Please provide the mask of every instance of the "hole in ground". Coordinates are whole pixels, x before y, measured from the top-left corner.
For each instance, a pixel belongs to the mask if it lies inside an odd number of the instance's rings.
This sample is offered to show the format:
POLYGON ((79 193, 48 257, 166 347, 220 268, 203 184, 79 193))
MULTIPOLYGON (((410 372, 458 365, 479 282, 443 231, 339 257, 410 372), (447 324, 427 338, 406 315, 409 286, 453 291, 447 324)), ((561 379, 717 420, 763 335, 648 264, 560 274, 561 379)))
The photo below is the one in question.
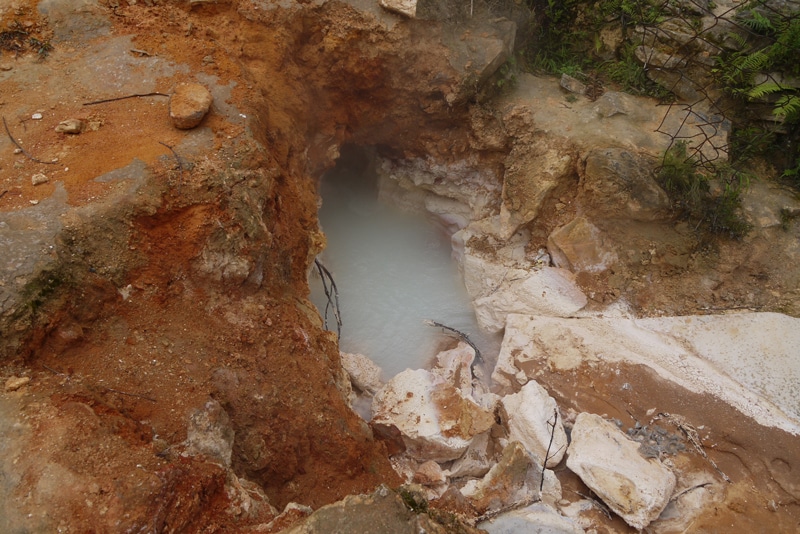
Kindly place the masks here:
MULTIPOLYGON (((342 328, 340 346, 341 351, 367 355, 383 369, 385 380, 408 368, 428 368, 438 351, 454 344, 453 338, 443 334, 440 329, 427 326, 423 321, 430 319, 466 333, 488 359, 495 360, 500 340, 481 331, 477 324, 472 306, 454 260, 449 235, 442 231, 442 226, 416 214, 405 213, 393 206, 378 201, 377 175, 374 171, 375 149, 345 145, 335 168, 324 175, 320 187, 322 202, 318 218, 329 243, 319 259, 331 273, 338 289, 342 328)), ((311 281, 312 299, 324 318, 327 302, 319 276, 314 270, 311 281)), ((336 320, 329 306, 326 327, 336 332, 336 320)))

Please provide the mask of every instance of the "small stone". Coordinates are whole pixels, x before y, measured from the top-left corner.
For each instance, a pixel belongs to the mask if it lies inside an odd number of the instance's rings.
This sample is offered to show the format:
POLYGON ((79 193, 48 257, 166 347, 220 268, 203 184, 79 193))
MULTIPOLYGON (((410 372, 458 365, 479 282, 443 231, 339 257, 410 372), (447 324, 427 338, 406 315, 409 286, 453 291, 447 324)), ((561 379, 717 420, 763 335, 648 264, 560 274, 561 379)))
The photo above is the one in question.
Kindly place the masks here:
POLYGON ((43 114, 41 113, 35 113, 30 117, 34 120, 40 120, 43 118, 43 114))
POLYGON ((43 184, 48 182, 50 180, 49 179, 45 174, 41 173, 37 173, 32 176, 31 181, 34 186, 43 184))
POLYGON ((73 118, 62 121, 55 127, 55 131, 59 133, 76 134, 81 134, 85 127, 85 124, 82 120, 73 118))
POLYGON ((170 99, 170 117, 175 127, 179 129, 190 129, 199 125, 209 110, 213 99, 211 94, 206 87, 197 83, 180 83, 176 88, 170 99))
POLYGON ((9 71, 13 69, 13 65, 12 65, 8 63, 2 63, 4 64, 0 64, 0 71, 9 71))
POLYGON ((5 386, 5 390, 8 392, 16 391, 29 383, 31 379, 27 376, 20 377, 12 376, 6 381, 5 386))
POLYGON ((562 74, 560 82, 560 86, 566 90, 574 93, 581 94, 585 94, 587 86, 575 78, 566 74, 562 74))
POLYGON ((430 460, 421 464, 413 476, 413 481, 424 486, 434 486, 442 484, 446 482, 446 477, 443 471, 437 462, 430 460))

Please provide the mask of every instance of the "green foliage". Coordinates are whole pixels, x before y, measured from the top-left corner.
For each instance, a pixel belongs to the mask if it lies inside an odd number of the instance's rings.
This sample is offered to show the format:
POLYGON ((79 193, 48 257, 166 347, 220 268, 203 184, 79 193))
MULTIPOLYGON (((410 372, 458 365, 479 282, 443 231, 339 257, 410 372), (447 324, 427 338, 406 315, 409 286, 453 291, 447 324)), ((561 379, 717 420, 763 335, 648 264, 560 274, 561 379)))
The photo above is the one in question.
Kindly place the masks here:
POLYGON ((724 164, 710 169, 702 167, 696 154, 690 154, 686 141, 677 141, 665 152, 658 175, 659 181, 669 195, 674 204, 686 218, 697 221, 698 227, 702 225, 711 232, 717 234, 726 234, 734 238, 741 238, 749 232, 751 227, 741 216, 741 196, 749 184, 749 175, 724 164), (712 182, 722 190, 712 195, 712 182))

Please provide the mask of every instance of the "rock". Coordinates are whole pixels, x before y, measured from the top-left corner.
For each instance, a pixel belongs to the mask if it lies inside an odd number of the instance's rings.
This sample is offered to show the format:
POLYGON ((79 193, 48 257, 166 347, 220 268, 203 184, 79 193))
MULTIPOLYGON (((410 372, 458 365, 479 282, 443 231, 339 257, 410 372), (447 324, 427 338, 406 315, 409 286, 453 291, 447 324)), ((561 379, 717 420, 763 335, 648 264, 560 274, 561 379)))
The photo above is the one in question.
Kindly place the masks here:
POLYGON ((62 121, 55 127, 55 131, 59 133, 78 134, 82 133, 86 126, 83 120, 73 118, 62 121))
POLYGON ((421 464, 413 476, 413 482, 426 486, 434 486, 444 484, 447 479, 445 473, 436 461, 429 460, 421 464))
POLYGON ((580 94, 582 95, 586 93, 587 86, 575 78, 564 73, 561 77, 560 82, 560 86, 566 90, 570 92, 580 94))
POLYGON ((616 513, 634 528, 642 529, 656 519, 667 505, 676 483, 675 475, 658 460, 643 458, 638 452, 639 444, 631 440, 613 424, 594 414, 582 413, 577 417, 571 433, 572 440, 568 453, 567 466, 616 513))
POLYGON ((560 414, 556 417, 558 410, 555 400, 536 382, 531 380, 517 393, 505 396, 501 400, 506 416, 505 421, 509 430, 509 440, 519 441, 531 453, 540 465, 544 462, 552 436, 546 467, 554 467, 562 460, 567 448, 567 439, 560 414))
POLYGON ((5 384, 5 391, 10 392, 16 391, 28 384, 32 379, 28 376, 23 376, 21 377, 13 376, 8 378, 5 384))
POLYGON ((462 494, 467 497, 474 508, 481 514, 500 510, 525 503, 531 503, 540 499, 539 487, 541 482, 541 469, 522 444, 514 441, 509 443, 504 450, 500 461, 480 480, 470 480, 461 490, 462 494))
POLYGON ((617 148, 593 149, 587 157, 583 180, 583 186, 593 214, 601 218, 629 219, 640 221, 651 221, 664 219, 670 215, 671 205, 668 195, 655 181, 654 176, 655 160, 639 155, 631 151, 617 148))
POLYGON ((3 63, 1 64, 0 65, 0 71, 9 71, 13 69, 13 65, 9 63, 3 63))
POLYGON ((454 461, 447 471, 447 475, 452 478, 469 477, 482 477, 490 470, 494 463, 493 445, 489 433, 485 433, 479 435, 474 438, 465 452, 462 457, 454 461))
POLYGON ((405 452, 406 446, 400 431, 396 426, 377 423, 370 421, 369 426, 373 433, 374 438, 381 441, 385 444, 388 456, 393 456, 405 452))
POLYGON ((409 455, 420 460, 448 461, 460 457, 468 447, 473 437, 490 429, 494 423, 494 417, 491 412, 482 408, 472 401, 461 396, 458 390, 438 376, 426 370, 407 370, 397 375, 375 394, 373 405, 373 423, 395 425, 401 432, 409 455))
POLYGON ((573 315, 584 307, 588 301, 587 296, 578 288, 573 274, 566 270, 552 267, 546 267, 528 272, 518 270, 510 271, 506 281, 492 294, 474 301, 476 315, 480 326, 490 332, 500 332, 505 326, 507 316, 512 313, 527 314, 538 314, 564 317, 573 315))
POLYGON ((379 0, 380 6, 388 11, 405 16, 409 18, 415 18, 416 16, 417 0, 379 0))
POLYGON ((547 245, 555 266, 575 272, 586 272, 595 273, 605 271, 618 262, 618 256, 599 229, 583 217, 578 217, 567 224, 554 230, 549 236, 547 245))
POLYGON ((357 389, 362 392, 373 396, 383 385, 381 378, 382 371, 380 367, 367 357, 361 354, 354 354, 342 352, 340 354, 342 366, 349 375, 353 385, 357 389))
POLYGON ((551 191, 575 178, 575 169, 576 157, 571 145, 541 136, 537 138, 532 144, 522 143, 515 144, 505 163, 506 169, 503 180, 502 201, 500 214, 501 230, 500 238, 509 239, 519 227, 531 221, 537 217, 541 208, 551 191))
POLYGON ((427 503, 422 495, 412 489, 403 488, 399 494, 382 485, 369 495, 351 495, 338 502, 321 507, 301 523, 281 532, 285 534, 351 534, 361 533, 412 534, 427 532, 434 534, 443 534, 450 531, 461 532, 465 534, 478 534, 478 530, 463 524, 453 517, 454 523, 444 526, 423 512, 427 507, 427 503))
POLYGON ((181 83, 176 86, 175 90, 171 96, 169 104, 170 112, 170 117, 175 127, 181 129, 190 129, 199 125, 209 110, 213 99, 211 94, 205 86, 197 83, 181 83))
POLYGON ((225 467, 230 467, 234 435, 234 431, 229 417, 218 401, 212 399, 207 401, 203 408, 196 411, 190 416, 186 441, 187 453, 204 455, 221 462, 225 467))
POLYGON ((535 503, 527 507, 502 514, 489 521, 480 522, 477 526, 490 534, 516 534, 520 533, 545 534, 584 534, 584 530, 574 521, 561 515, 554 509, 543 503, 535 503))
POLYGON ((34 174, 31 178, 31 183, 35 186, 47 183, 49 179, 45 174, 41 173, 36 173, 38 174, 34 174))
POLYGON ((795 356, 800 345, 800 319, 777 313, 740 313, 736 314, 636 319, 616 317, 570 319, 509 314, 502 346, 492 378, 501 391, 514 391, 535 375, 527 372, 535 361, 557 372, 574 369, 584 363, 622 361, 649 367, 660 376, 692 391, 715 396, 763 424, 783 429, 794 434, 800 433, 800 399, 795 393, 795 384, 800 383, 800 361, 795 356), (752 354, 770 355, 753 360, 752 354))

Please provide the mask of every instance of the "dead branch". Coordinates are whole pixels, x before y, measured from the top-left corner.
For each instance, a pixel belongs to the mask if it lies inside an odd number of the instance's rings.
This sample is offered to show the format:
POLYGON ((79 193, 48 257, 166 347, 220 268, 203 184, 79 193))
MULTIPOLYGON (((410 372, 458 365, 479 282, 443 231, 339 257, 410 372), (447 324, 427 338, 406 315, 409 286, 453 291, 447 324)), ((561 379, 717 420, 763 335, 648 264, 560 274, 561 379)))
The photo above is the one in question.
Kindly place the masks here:
POLYGON ((58 371, 51 367, 43 363, 41 365, 46 369, 57 375, 67 376, 65 373, 58 371))
POLYGON ((426 325, 443 329, 447 333, 453 334, 456 337, 470 346, 475 351, 475 358, 477 362, 482 363, 484 362, 483 358, 479 349, 470 339, 468 335, 454 328, 445 325, 436 321, 427 319, 423 321, 426 325))
POLYGON ((7 194, 9 190, 7 189, 6 189, 1 192, 0 193, 0 199, 7 194))
POLYGON ((51 161, 46 161, 40 160, 33 156, 24 149, 15 139, 11 133, 5 118, 3 115, 2 119, 5 130, 9 138, 16 147, 29 159, 37 163, 46 164, 56 164, 59 162, 57 160, 51 161))
POLYGON ((150 92, 152 93, 134 94, 119 97, 89 102, 84 103, 83 106, 87 106, 94 105, 111 102, 133 98, 153 96, 161 96, 168 97, 171 95, 167 94, 158 92, 150 92))
POLYGON ((542 472, 540 484, 540 494, 543 489, 544 481, 545 477, 546 465, 550 457, 550 450, 554 439, 555 429, 557 424, 558 418, 558 412, 557 407, 554 411, 554 419, 552 425, 548 420, 547 424, 551 427, 551 433, 550 438, 543 463, 542 468, 542 472))
POLYGON ((337 334, 341 340, 341 331, 342 323, 339 304, 338 289, 330 272, 321 262, 317 257, 315 263, 323 284, 323 287, 327 300, 324 313, 324 325, 327 330, 328 324, 327 320, 329 307, 332 311, 337 323, 337 334), (329 287, 327 282, 331 282, 329 287))

